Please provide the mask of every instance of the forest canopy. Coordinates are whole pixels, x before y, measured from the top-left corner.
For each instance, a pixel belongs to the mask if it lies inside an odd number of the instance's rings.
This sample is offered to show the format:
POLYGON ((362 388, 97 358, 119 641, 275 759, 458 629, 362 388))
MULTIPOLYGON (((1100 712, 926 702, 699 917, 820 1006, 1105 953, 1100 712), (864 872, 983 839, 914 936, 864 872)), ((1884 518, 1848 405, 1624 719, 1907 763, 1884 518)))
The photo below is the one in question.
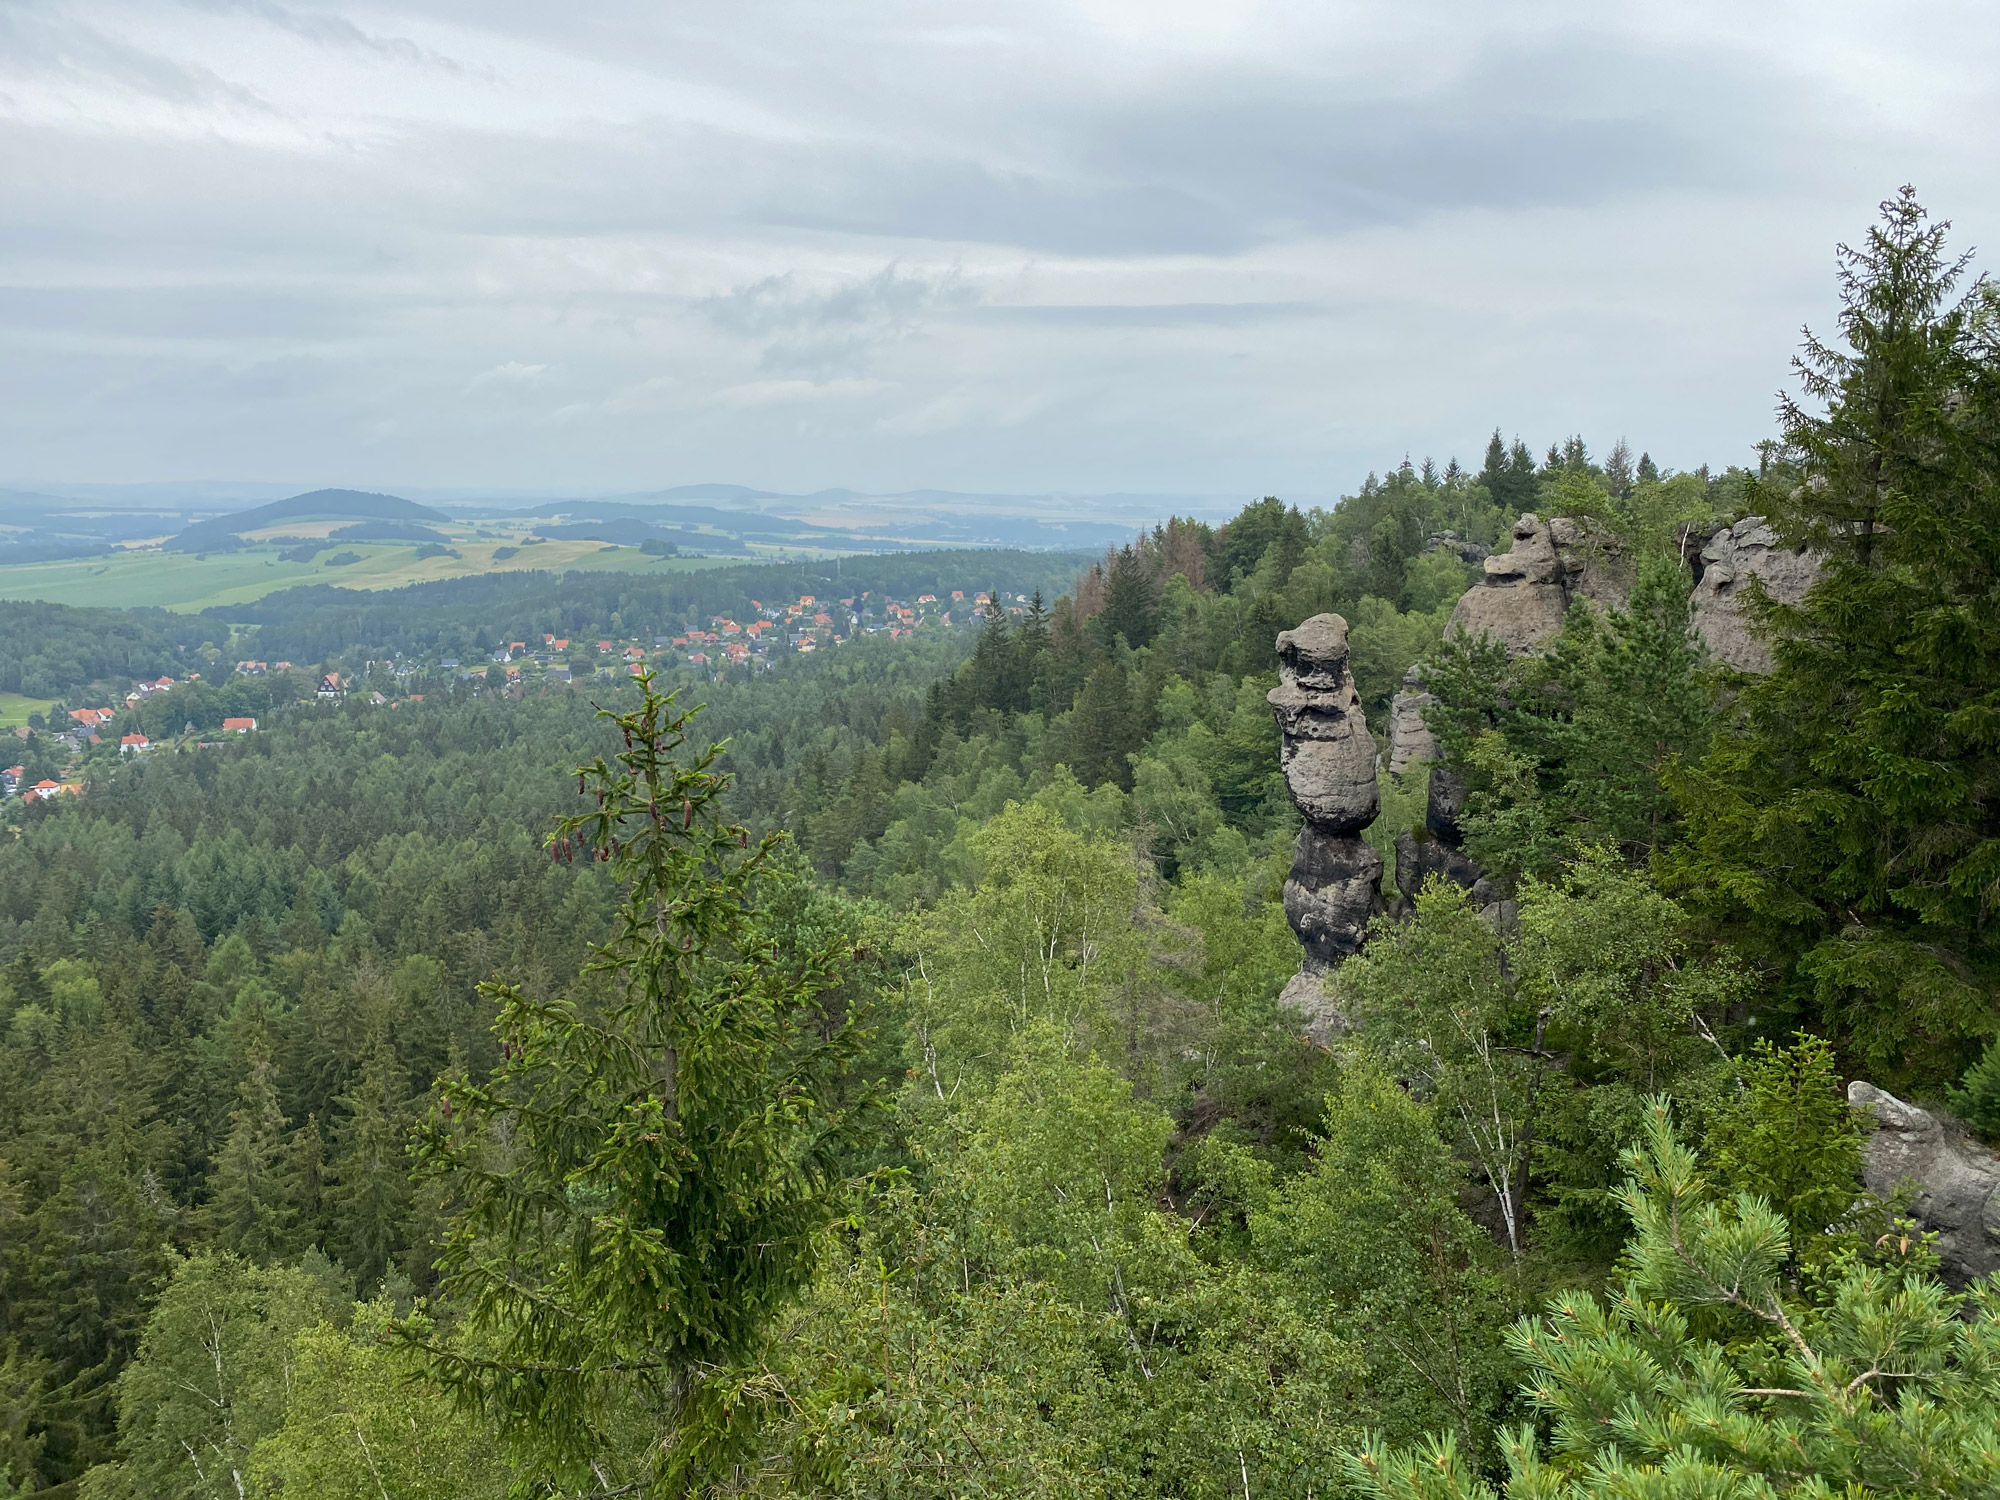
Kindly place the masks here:
POLYGON ((1753 469, 1665 473, 1644 453, 1492 436, 1479 467, 1400 462, 1325 510, 1259 499, 1222 524, 1172 518, 1094 561, 990 552, 843 561, 844 589, 988 594, 972 629, 916 629, 711 672, 683 655, 595 678, 443 669, 516 637, 686 629, 801 573, 718 569, 638 584, 610 577, 478 579, 373 599, 321 588, 271 596, 236 621, 8 605, 0 671, 77 698, 197 657, 212 670, 120 713, 157 745, 77 749, 75 795, 10 800, 0 822, 0 1469, 10 1493, 89 1497, 1138 1496, 1975 1496, 2000 1492, 2000 1292, 1891 1185, 1865 1190, 1873 1121, 1844 1090, 1863 1078, 2000 1133, 1991 886, 2000 379, 1994 300, 1905 193, 1843 260, 1840 328, 1803 350, 1798 390, 1753 469), (1379 748, 1416 711, 1436 749, 1378 784, 1376 913, 1361 952, 1310 980, 1339 1018, 1309 1035, 1286 885, 1300 828, 1270 704, 1278 634, 1326 612, 1345 618, 1358 730, 1379 748), (1527 652, 1449 626, 1525 512, 1617 540, 1631 583, 1617 599, 1582 598, 1527 652), (1690 615, 1705 542, 1753 515, 1822 561, 1796 602, 1744 591, 1769 672, 1719 664, 1690 615), (284 655, 337 679, 322 693, 228 666, 284 655))

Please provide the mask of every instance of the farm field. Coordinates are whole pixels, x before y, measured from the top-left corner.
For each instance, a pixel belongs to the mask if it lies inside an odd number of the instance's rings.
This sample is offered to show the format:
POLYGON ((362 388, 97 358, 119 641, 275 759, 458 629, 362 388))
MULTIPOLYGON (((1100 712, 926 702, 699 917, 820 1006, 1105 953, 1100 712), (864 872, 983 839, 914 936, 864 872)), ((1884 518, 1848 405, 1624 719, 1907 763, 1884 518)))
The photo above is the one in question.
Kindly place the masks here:
POLYGON ((155 607, 194 614, 210 607, 249 603, 282 588, 317 582, 366 591, 486 573, 576 570, 663 573, 743 563, 746 557, 652 557, 632 547, 609 548, 597 541, 546 541, 531 545, 505 539, 452 540, 457 557, 443 555, 420 559, 410 543, 340 543, 311 562, 287 560, 275 547, 200 555, 143 549, 111 555, 0 567, 0 599, 39 600, 78 606, 155 607), (327 557, 353 553, 360 559, 344 566, 328 566, 327 557), (511 548, 512 556, 494 556, 511 548))
POLYGON ((0 729, 13 729, 26 725, 31 713, 47 713, 53 705, 53 700, 31 698, 15 693, 0 692, 0 729))

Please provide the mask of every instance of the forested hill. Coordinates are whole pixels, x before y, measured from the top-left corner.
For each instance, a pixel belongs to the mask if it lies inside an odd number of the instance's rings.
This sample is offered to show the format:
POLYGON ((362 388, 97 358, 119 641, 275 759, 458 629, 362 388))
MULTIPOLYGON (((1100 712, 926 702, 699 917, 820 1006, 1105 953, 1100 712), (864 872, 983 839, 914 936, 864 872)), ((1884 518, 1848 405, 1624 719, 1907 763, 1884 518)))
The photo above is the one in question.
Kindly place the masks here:
MULTIPOLYGON (((133 743, 69 731, 73 795, 52 781, 0 812, 0 1462, 11 1491, 83 1500, 457 1500, 972 1495, 1159 1500, 1990 1496, 2000 1492, 1994 1222, 2000 1129, 2000 812, 1993 707, 2000 694, 2000 376, 1994 292, 1960 286, 1941 234, 1906 193, 1845 262, 1840 333, 1806 346, 1809 403, 1787 404, 1757 474, 1663 473, 1624 450, 1493 442, 1480 469, 1401 465, 1326 512, 1259 501, 1219 528, 1176 519, 1085 567, 1027 558, 892 558, 847 587, 1002 592, 970 629, 942 617, 711 670, 704 651, 617 648, 583 686, 556 656, 396 673, 505 632, 702 614, 714 599, 547 578, 362 603, 295 595, 254 628, 318 661, 303 687, 271 663, 132 695, 133 743), (1272 716, 1275 635, 1332 610, 1287 648, 1287 755, 1343 734, 1342 867, 1299 828, 1272 716), (1732 588, 1757 653, 1712 661, 1689 605, 1753 539, 1797 563, 1795 596, 1732 588), (1367 739, 1415 662, 1438 759, 1369 780, 1367 739), (1443 633, 1456 605, 1496 606, 1502 582, 1559 604, 1530 641, 1443 633), (1336 886, 1366 942, 1310 969, 1295 933, 1336 886), (1570 595, 1557 533, 1631 586, 1570 595), (1358 829, 1365 832, 1439 878, 1380 889, 1358 829)), ((91 658, 70 637, 112 620, 48 612, 14 660, 68 660, 108 694, 157 642, 142 619, 91 658)))
POLYGON ((84 609, 46 603, 0 601, 0 693, 18 693, 33 697, 54 697, 93 683, 149 679, 184 667, 186 651, 206 641, 214 626, 159 610, 84 609))
POLYGON ((913 598, 925 592, 996 590, 1023 594, 1041 590, 1051 597, 1069 586, 1082 559, 1063 555, 984 549, 716 568, 644 580, 616 574, 489 574, 372 593, 315 585, 276 592, 254 603, 211 612, 209 617, 255 628, 241 643, 242 655, 306 661, 372 655, 478 658, 511 639, 538 639, 545 631, 567 636, 643 636, 705 622, 715 614, 748 614, 753 600, 789 599, 803 593, 851 597, 869 591, 913 598))

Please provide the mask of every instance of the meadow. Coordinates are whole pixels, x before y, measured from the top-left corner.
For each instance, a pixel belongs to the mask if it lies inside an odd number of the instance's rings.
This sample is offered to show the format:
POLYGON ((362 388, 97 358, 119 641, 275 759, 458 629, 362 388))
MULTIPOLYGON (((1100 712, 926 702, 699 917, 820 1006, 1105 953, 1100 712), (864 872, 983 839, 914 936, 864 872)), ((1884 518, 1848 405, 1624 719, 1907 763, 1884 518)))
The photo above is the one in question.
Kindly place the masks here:
POLYGON ((14 729, 27 725, 31 713, 46 714, 53 705, 53 700, 28 697, 17 693, 0 692, 0 729, 14 729))
POLYGON ((652 557, 632 547, 609 547, 598 541, 545 541, 526 545, 520 538, 488 537, 450 542, 454 553, 420 559, 413 543, 337 543, 311 561, 288 560, 277 547, 252 547, 238 551, 194 554, 145 549, 60 561, 0 566, 0 599, 37 600, 80 606, 155 607, 195 614, 210 607, 249 603, 280 589, 315 582, 368 591, 486 573, 540 570, 662 573, 741 564, 743 557, 652 557), (353 554, 359 560, 340 566, 329 565, 329 558, 353 554))

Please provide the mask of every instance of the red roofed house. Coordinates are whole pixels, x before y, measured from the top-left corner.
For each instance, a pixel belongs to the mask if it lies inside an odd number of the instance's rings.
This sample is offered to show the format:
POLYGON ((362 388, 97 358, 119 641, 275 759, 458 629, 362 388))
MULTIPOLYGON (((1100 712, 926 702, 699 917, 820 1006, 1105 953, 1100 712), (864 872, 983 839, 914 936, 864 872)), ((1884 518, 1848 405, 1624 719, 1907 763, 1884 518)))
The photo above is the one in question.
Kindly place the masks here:
POLYGON ((122 736, 120 743, 120 754, 144 753, 150 746, 150 741, 143 733, 135 733, 122 736))
POLYGON ((18 789, 20 782, 25 774, 25 767, 17 765, 0 770, 0 797, 12 797, 18 789))
POLYGON ((62 788, 56 782, 44 779, 33 786, 32 793, 43 800, 49 800, 58 794, 62 788))
POLYGON ((255 731, 258 727, 255 717, 230 717, 223 720, 222 727, 223 731, 241 734, 255 731))

